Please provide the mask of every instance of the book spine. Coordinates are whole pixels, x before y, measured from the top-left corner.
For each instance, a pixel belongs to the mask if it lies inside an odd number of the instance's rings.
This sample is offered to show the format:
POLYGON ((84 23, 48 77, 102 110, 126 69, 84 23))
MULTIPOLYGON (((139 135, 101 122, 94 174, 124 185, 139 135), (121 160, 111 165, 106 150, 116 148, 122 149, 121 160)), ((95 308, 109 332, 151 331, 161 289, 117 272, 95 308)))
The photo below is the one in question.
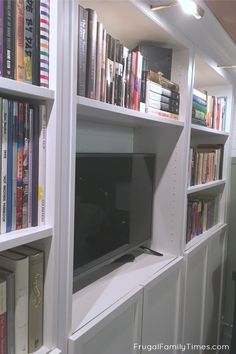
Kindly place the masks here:
POLYGON ((44 256, 43 252, 40 252, 34 256, 30 256, 29 279, 29 353, 33 353, 41 347, 43 343, 43 307, 44 291, 43 293, 44 285, 44 256))
POLYGON ((3 76, 3 64, 4 60, 3 56, 4 50, 3 51, 4 43, 4 1, 2 0, 0 0, 0 76, 3 76))
POLYGON ((94 10, 90 9, 86 9, 88 10, 88 29, 87 50, 87 65, 86 86, 86 97, 90 98, 95 99, 96 81, 96 53, 97 31, 97 14, 94 10))
POLYGON ((16 0, 16 27, 15 31, 16 35, 15 41, 16 39, 16 49, 15 53, 16 57, 16 80, 23 81, 24 77, 24 0, 16 0))
POLYGON ((38 182, 39 160, 39 107, 34 105, 33 131, 33 144, 32 149, 33 147, 32 154, 32 226, 37 226, 38 224, 38 182))
POLYGON ((5 268, 9 270, 14 272, 15 276, 15 354, 28 354, 28 298, 29 284, 29 258, 25 257, 24 259, 18 260, 14 260, 4 256, 0 253, 0 265, 5 268))
POLYGON ((103 40, 103 24, 99 22, 97 22, 97 38, 96 57, 97 61, 96 62, 96 92, 95 96, 96 100, 100 100, 101 94, 101 77, 102 61, 102 57, 103 51, 102 53, 103 46, 102 48, 103 40))
POLYGON ((103 33, 102 48, 102 56, 101 73, 101 93, 100 100, 104 102, 106 102, 106 69, 107 51, 107 45, 106 41, 107 33, 105 29, 103 29, 103 33))
POLYGON ((18 102, 14 101, 13 114, 12 130, 13 134, 12 141, 12 230, 16 230, 16 211, 17 191, 17 149, 18 129, 18 102))
POLYGON ((39 86, 40 82, 40 65, 39 61, 40 55, 40 0, 38 0, 33 2, 33 37, 32 58, 32 84, 37 85, 39 86))
POLYGON ((33 2, 36 0, 25 0, 24 9, 24 15, 25 13, 24 20, 24 81, 29 82, 27 83, 32 83, 32 60, 33 38, 33 2))
POLYGON ((22 227, 25 228, 28 226, 28 190, 29 170, 28 166, 29 156, 29 105, 27 104, 25 105, 24 124, 24 136, 23 157, 23 212, 22 223, 22 227))
POLYGON ((40 86, 49 88, 49 34, 50 26, 49 28, 50 18, 50 0, 40 0, 40 86))
POLYGON ((29 152, 28 171, 28 175, 29 179, 28 182, 28 227, 31 227, 32 225, 32 170, 33 160, 32 162, 33 156, 33 109, 34 108, 30 107, 29 114, 29 152))
POLYGON ((23 103, 19 103, 19 107, 18 126, 17 149, 17 191, 16 212, 16 228, 17 230, 22 228, 23 212, 23 152, 24 130, 24 105, 23 103))
POLYGON ((6 305, 7 294, 6 291, 6 281, 4 280, 0 280, 0 353, 2 354, 6 354, 8 353, 7 342, 7 315, 6 310, 7 312, 6 305))
POLYGON ((2 116, 2 155, 1 160, 2 158, 1 165, 2 172, 1 181, 1 233, 5 233, 6 231, 6 213, 7 191, 7 151, 8 123, 8 101, 7 99, 3 99, 2 116))
POLYGON ((12 229, 12 162, 13 154, 12 156, 13 150, 12 152, 13 144, 13 129, 12 125, 13 121, 13 100, 9 100, 8 103, 8 142, 7 169, 7 201, 6 205, 7 207, 6 228, 6 232, 10 232, 12 229))
POLYGON ((46 192, 45 194, 46 182, 46 143, 47 127, 47 123, 46 106, 44 105, 40 105, 39 110, 39 161, 38 188, 38 225, 44 225, 45 223, 45 200, 46 192))
MULTIPOLYGON (((2 181, 2 126, 3 104, 3 99, 4 98, 0 97, 0 162, 0 182, 1 180, 0 187, 0 201, 2 201, 2 185, 1 187, 2 181)), ((1 224, 2 210, 2 206, 0 202, 0 234, 1 232, 1 224)))
POLYGON ((16 10, 15 1, 9 0, 5 0, 4 3, 4 33, 3 58, 3 75, 4 77, 14 79, 15 77, 15 24, 16 10))
POLYGON ((86 76, 87 54, 87 46, 88 24, 88 11, 81 6, 79 4, 79 30, 78 57, 78 84, 77 89, 78 95, 85 97, 86 95, 86 76))

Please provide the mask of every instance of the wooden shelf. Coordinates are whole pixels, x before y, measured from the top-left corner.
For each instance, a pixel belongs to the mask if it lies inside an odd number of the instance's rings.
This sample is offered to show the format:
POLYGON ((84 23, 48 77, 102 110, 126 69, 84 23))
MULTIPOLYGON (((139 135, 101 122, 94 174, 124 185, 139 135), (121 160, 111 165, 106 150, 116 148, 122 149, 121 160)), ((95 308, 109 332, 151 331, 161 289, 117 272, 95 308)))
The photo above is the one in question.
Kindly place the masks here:
POLYGON ((158 127, 163 128, 167 127, 170 128, 172 127, 181 131, 185 124, 181 121, 159 116, 157 115, 144 113, 137 111, 117 106, 110 104, 87 98, 83 97, 77 96, 77 113, 79 121, 82 120, 90 121, 98 123, 111 124, 126 126, 131 127, 158 127))
POLYGON ((228 224, 226 224, 219 223, 215 225, 201 234, 197 236, 196 236, 186 244, 185 249, 185 251, 189 251, 196 246, 200 244, 211 237, 218 232, 223 230, 226 229, 227 225, 228 224))
POLYGON ((203 184, 195 185, 187 188, 187 194, 191 194, 207 190, 213 188, 219 187, 223 187, 225 185, 226 181, 227 180, 216 180, 218 181, 214 181, 203 184))
POLYGON ((53 228, 49 226, 39 226, 35 227, 32 227, 3 234, 0 235, 0 251, 2 251, 25 244, 52 236, 53 228))
POLYGON ((52 100, 54 99, 54 91, 46 88, 14 80, 0 77, 0 94, 4 94, 31 99, 52 100))

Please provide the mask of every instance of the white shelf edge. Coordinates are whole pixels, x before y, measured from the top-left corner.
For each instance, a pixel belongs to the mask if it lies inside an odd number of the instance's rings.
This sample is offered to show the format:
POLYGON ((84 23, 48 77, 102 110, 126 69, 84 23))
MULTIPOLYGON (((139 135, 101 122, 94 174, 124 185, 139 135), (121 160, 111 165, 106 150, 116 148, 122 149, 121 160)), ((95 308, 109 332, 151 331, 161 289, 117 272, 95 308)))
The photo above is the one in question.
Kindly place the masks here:
POLYGON ((229 133, 224 131, 219 130, 207 127, 195 124, 191 124, 191 131, 196 132, 210 134, 215 135, 222 136, 226 138, 230 137, 229 136, 229 133))
POLYGON ((189 187, 188 186, 187 193, 188 195, 194 193, 201 191, 202 191, 216 187, 225 185, 226 181, 224 178, 223 180, 219 180, 210 182, 204 184, 196 185, 189 187))
POLYGON ((20 245, 32 242, 49 237, 51 237, 53 232, 53 228, 50 226, 35 226, 37 227, 32 227, 20 230, 18 230, 3 234, 0 235, 0 251, 4 251, 4 250, 19 246, 20 245))
POLYGON ((165 253, 161 258, 153 255, 143 254, 135 258, 134 262, 124 264, 110 273, 92 283, 86 287, 73 294, 72 299, 72 333, 80 329, 92 320, 125 296, 131 291, 138 286, 143 286, 146 280, 159 273, 165 272, 166 267, 178 258, 178 256, 165 253), (117 291, 113 292, 115 288, 117 291), (94 304, 94 299, 96 300, 94 304))
POLYGON ((46 354, 50 352, 51 354, 51 352, 46 346, 42 346, 41 348, 34 352, 32 353, 35 354, 46 354))
POLYGON ((186 244, 185 248, 185 252, 188 251, 189 251, 202 243, 220 231, 221 231, 227 227, 227 224, 223 223, 219 223, 215 225, 201 234, 197 236, 196 236, 190 241, 186 244))
POLYGON ((51 100, 53 100, 55 95, 53 90, 46 88, 30 84, 27 83, 14 80, 1 77, 0 78, 0 94, 6 94, 13 95, 18 97, 22 97, 34 99, 51 100))
POLYGON ((150 125, 155 126, 161 125, 162 126, 172 126, 183 130, 184 124, 182 121, 169 118, 147 113, 145 113, 122 107, 103 102, 96 100, 90 99, 85 97, 77 96, 77 105, 79 109, 83 109, 83 116, 86 112, 86 118, 80 117, 79 115, 79 120, 86 120, 88 119, 99 122, 100 121, 101 123, 105 121, 114 124, 114 122, 118 124, 133 126, 146 126, 150 125), (97 118, 98 113, 99 111, 104 113, 105 112, 109 114, 109 118, 97 118), (84 111, 87 110, 87 112, 84 111))

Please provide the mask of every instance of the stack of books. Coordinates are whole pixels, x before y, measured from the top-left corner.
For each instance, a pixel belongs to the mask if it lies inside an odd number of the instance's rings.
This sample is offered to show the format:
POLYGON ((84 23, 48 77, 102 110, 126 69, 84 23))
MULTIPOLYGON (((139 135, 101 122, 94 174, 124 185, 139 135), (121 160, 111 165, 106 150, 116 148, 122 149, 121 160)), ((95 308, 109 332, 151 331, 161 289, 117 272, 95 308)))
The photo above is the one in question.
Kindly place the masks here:
POLYGON ((204 126, 207 126, 206 120, 207 104, 207 96, 206 94, 195 89, 193 91, 193 97, 192 116, 192 123, 204 126))
MULTIPOLYGON (((79 6, 79 37, 78 60, 78 85, 77 89, 78 95, 102 101, 108 103, 127 108, 143 111, 177 119, 179 111, 179 89, 178 85, 165 78, 159 73, 147 69, 147 62, 151 60, 142 55, 140 47, 130 50, 107 32, 102 23, 98 21, 96 11, 79 6)), ((163 56, 164 48, 160 48, 163 56)), ((154 49, 158 52, 158 46, 154 49)), ((170 48, 168 52, 170 57, 170 48)))
POLYGON ((0 335, 0 350, 1 354, 10 354, 8 353, 25 354, 32 353, 38 350, 43 344, 43 310, 44 288, 44 252, 27 246, 20 246, 11 250, 0 252, 0 335))
POLYGON ((49 0, 5 0, 0 2, 0 76, 30 83, 40 86, 48 87, 49 81, 49 0))
POLYGON ((216 224, 217 224, 218 218, 219 200, 220 196, 214 197, 203 197, 199 196, 198 198, 189 198, 188 202, 187 215, 187 223, 186 242, 188 242, 194 238, 210 228, 216 224))
POLYGON ((180 99, 179 92, 179 86, 176 84, 162 77, 161 73, 156 73, 151 71, 145 72, 145 86, 141 93, 140 111, 148 113, 152 113, 171 118, 178 119, 180 99))
POLYGON ((0 179, 1 183, 0 192, 0 232, 4 233, 28 227, 45 224, 45 195, 46 161, 46 131, 47 123, 46 106, 43 104, 38 105, 0 97, 0 179))
POLYGON ((205 184, 205 183, 221 179, 222 177, 223 148, 223 145, 199 145, 196 147, 190 149, 189 165, 188 184, 191 185, 205 184))

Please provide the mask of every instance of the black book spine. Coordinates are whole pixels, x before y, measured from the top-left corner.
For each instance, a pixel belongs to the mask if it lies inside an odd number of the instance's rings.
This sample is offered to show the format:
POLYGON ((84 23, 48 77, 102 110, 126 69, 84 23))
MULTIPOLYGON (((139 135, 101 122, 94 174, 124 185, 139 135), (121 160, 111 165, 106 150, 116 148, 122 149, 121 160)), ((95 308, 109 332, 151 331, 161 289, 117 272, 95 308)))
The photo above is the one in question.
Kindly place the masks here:
POLYGON ((78 28, 79 33, 78 40, 79 40, 78 47, 78 85, 77 89, 78 95, 85 97, 86 93, 86 78, 87 56, 87 47, 88 25, 88 11, 81 6, 79 4, 79 30, 78 28))
POLYGON ((3 39, 3 76, 7 78, 14 79, 15 77, 15 15, 16 17, 15 1, 9 0, 5 0, 4 3, 4 21, 3 34, 4 32, 3 39))
POLYGON ((32 156, 32 226, 37 226, 38 224, 38 181, 39 159, 39 107, 34 105, 33 131, 33 135, 32 156))
POLYGON ((87 9, 88 13, 88 27, 87 48, 87 65, 86 86, 86 97, 90 98, 95 99, 96 91, 96 54, 97 32, 97 15, 95 11, 91 9, 87 9))
POLYGON ((33 35, 32 56, 32 84, 39 86, 40 84, 40 0, 35 0, 33 3, 33 35))

